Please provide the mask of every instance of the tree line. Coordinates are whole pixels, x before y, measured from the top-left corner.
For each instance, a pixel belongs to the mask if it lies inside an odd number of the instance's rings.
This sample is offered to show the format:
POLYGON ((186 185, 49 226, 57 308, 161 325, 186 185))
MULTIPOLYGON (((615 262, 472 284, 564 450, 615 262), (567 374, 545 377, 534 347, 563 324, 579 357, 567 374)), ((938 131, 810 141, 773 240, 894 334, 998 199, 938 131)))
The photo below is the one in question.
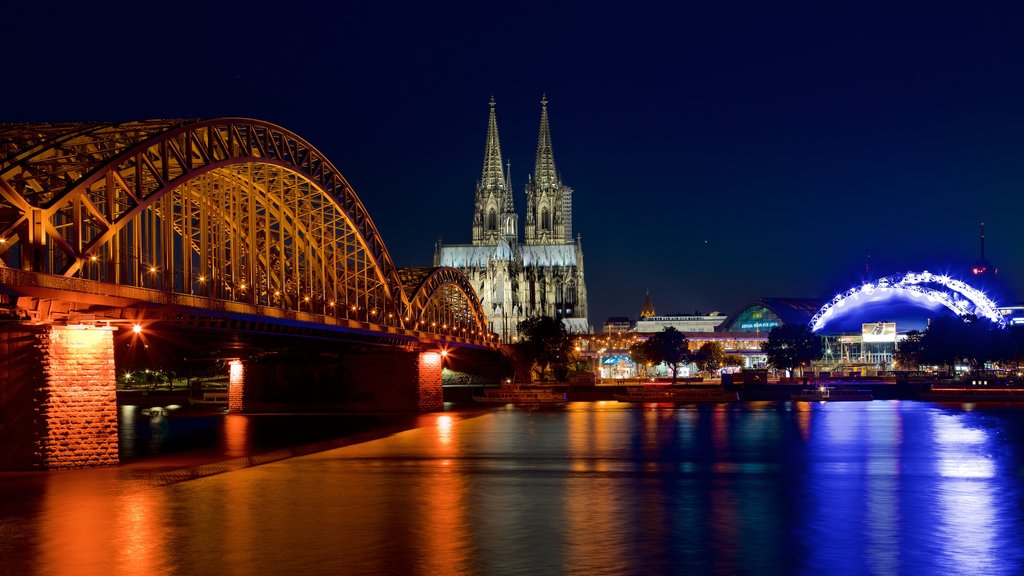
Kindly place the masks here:
POLYGON ((1001 328, 986 319, 969 316, 962 319, 955 317, 941 317, 932 321, 926 330, 908 332, 905 339, 899 342, 894 358, 899 369, 918 369, 924 366, 935 366, 953 371, 957 365, 967 365, 973 370, 982 370, 989 364, 1018 369, 1024 364, 1024 327, 1016 326, 1001 328))

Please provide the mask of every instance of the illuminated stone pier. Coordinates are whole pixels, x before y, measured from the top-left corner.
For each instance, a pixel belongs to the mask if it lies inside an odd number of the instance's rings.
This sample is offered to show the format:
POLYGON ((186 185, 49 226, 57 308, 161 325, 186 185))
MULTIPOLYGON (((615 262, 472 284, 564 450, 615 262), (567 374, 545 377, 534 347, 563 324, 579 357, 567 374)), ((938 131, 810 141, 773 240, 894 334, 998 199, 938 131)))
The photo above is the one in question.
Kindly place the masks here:
POLYGON ((0 329, 0 441, 0 467, 8 469, 43 468, 48 470, 117 464, 119 460, 113 336, 113 328, 92 326, 29 326, 13 324, 0 329))

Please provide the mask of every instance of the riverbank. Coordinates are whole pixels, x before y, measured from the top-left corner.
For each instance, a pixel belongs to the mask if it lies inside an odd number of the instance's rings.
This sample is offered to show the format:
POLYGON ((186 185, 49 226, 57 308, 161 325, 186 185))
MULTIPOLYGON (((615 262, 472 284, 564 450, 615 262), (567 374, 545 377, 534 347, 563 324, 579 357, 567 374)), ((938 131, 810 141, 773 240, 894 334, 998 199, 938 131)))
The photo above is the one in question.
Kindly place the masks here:
MULTIPOLYGON (((837 379, 826 382, 779 382, 739 385, 727 388, 738 392, 741 401, 789 401, 792 395, 809 387, 824 385, 868 391, 877 400, 911 400, 945 402, 1024 402, 1024 387, 990 385, 986 386, 935 381, 891 381, 863 379, 841 380, 837 379)), ((538 387, 549 388, 558 393, 564 393, 568 401, 614 401, 616 395, 626 394, 628 388, 637 386, 643 383, 632 383, 628 385, 599 385, 579 386, 563 384, 546 384, 538 387)), ((445 402, 472 403, 473 394, 479 395, 483 388, 479 387, 444 387, 444 398, 445 402)), ((698 384, 680 384, 676 386, 701 389, 716 385, 711 383, 698 384)))

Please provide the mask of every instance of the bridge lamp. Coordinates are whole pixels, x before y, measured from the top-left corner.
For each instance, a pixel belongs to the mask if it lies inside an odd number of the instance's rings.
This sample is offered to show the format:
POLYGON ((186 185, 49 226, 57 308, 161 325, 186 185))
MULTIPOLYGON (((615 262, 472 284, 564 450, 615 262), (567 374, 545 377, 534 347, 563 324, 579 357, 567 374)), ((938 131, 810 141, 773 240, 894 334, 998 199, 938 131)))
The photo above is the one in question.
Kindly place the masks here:
POLYGON ((334 301, 330 301, 328 305, 332 308, 335 306, 335 302, 334 301))
POLYGON ((134 324, 132 328, 133 333, 138 334, 142 333, 142 326, 139 324, 134 324))
POLYGON ((441 357, 444 358, 448 356, 448 352, 447 349, 442 349, 440 353, 441 357))
POLYGON ((95 255, 91 255, 93 256, 90 256, 89 260, 94 262, 98 260, 97 256, 95 255))
POLYGON ((149 269, 150 274, 151 273, 155 273, 157 272, 157 268, 155 266, 151 266, 149 269))
POLYGON ((206 279, 205 275, 200 275, 198 279, 200 283, 201 282, 205 282, 206 280, 206 279))
POLYGON ((4 244, 8 241, 6 240, 8 239, 0 237, 0 244, 4 244))
POLYGON ((308 302, 310 301, 310 297, 309 296, 305 296, 303 300, 304 302, 308 302))

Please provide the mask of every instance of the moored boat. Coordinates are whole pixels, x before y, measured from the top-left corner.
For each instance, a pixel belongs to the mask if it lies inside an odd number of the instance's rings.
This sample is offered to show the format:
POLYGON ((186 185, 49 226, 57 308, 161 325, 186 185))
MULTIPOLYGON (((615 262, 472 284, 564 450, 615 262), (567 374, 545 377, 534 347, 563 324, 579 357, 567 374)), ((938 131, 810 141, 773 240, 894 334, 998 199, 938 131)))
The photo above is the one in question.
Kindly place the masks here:
POLYGON ((565 394, 554 393, 551 389, 526 387, 516 384, 507 384, 497 388, 484 389, 483 396, 473 396, 473 401, 488 403, 521 403, 525 404, 548 403, 563 403, 567 401, 565 394))
POLYGON ((797 393, 791 394, 791 400, 796 401, 806 401, 810 402, 819 401, 868 401, 873 400, 873 393, 868 390, 860 390, 852 388, 838 387, 819 386, 812 388, 806 388, 797 393))
POLYGON ((738 400, 738 393, 734 391, 727 391, 719 386, 712 387, 688 388, 654 385, 637 387, 628 387, 625 394, 615 394, 614 398, 621 402, 686 402, 690 403, 711 402, 730 402, 738 400))
POLYGON ((1024 402, 1024 388, 1005 386, 985 386, 975 387, 969 386, 951 387, 937 387, 933 386, 930 390, 921 392, 920 397, 924 400, 942 402, 1024 402))

